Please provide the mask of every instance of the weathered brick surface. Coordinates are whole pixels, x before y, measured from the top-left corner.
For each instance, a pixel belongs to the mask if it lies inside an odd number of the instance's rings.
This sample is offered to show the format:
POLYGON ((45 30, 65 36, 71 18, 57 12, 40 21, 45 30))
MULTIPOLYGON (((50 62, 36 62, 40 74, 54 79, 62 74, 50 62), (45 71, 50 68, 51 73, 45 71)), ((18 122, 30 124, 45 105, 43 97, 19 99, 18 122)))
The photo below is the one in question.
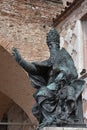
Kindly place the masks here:
POLYGON ((63 6, 60 4, 53 3, 51 2, 36 0, 17 0, 13 1, 13 0, 12 1, 8 0, 1 0, 0 3, 0 9, 1 15, 6 16, 8 16, 13 19, 18 19, 20 22, 22 19, 22 22, 30 23, 34 22, 32 23, 39 23, 37 22, 45 23, 45 22, 49 24, 50 24, 52 17, 56 16, 56 14, 60 12, 63 6))
POLYGON ((10 53, 11 51, 13 46, 17 48, 20 51, 24 58, 30 60, 30 61, 35 60, 42 60, 48 57, 48 50, 46 44, 45 38, 46 34, 48 31, 52 22, 52 18, 56 16, 57 13, 58 15, 63 7, 61 4, 56 4, 51 2, 36 0, 15 0, 9 1, 11 0, 1 0, 0 3, 0 39, 0 44, 4 46, 10 53))
POLYGON ((27 24, 23 23, 21 25, 15 22, 10 21, 8 18, 8 20, 4 19, 1 15, 0 20, 0 27, 1 25, 0 32, 0 44, 6 48, 10 53, 12 49, 12 47, 16 47, 21 52, 25 59, 29 59, 31 61, 35 59, 35 60, 39 60, 46 58, 48 55, 48 49, 46 43, 46 33, 48 32, 49 28, 50 27, 46 27, 46 29, 44 29, 41 25, 37 23, 33 24, 31 23, 27 24), (11 25, 13 26, 10 26, 11 25), (43 58, 42 57, 43 55, 43 58))

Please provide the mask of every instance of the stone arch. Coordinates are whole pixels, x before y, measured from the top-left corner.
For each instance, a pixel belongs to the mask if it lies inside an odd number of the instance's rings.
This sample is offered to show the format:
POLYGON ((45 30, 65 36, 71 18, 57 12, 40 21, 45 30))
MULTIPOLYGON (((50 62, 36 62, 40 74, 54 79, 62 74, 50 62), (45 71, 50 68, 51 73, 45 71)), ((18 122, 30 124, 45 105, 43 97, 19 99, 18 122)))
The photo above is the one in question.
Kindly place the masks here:
POLYGON ((0 47, 0 91, 4 94, 6 95, 11 99, 19 106, 20 106, 32 121, 36 123, 37 122, 35 118, 33 116, 31 110, 32 112, 32 107, 34 103, 34 100, 32 96, 34 92, 35 91, 31 85, 31 83, 30 83, 26 73, 25 72, 16 62, 10 54, 1 46, 0 47))

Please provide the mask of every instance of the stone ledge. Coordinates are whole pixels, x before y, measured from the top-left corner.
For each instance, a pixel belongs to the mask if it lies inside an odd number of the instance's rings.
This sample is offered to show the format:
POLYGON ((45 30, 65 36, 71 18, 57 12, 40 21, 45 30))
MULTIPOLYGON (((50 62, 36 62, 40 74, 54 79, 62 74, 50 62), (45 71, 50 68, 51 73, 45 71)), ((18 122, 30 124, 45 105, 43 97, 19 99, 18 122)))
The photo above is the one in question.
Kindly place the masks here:
POLYGON ((67 127, 45 127, 41 130, 87 130, 87 128, 79 128, 67 127))

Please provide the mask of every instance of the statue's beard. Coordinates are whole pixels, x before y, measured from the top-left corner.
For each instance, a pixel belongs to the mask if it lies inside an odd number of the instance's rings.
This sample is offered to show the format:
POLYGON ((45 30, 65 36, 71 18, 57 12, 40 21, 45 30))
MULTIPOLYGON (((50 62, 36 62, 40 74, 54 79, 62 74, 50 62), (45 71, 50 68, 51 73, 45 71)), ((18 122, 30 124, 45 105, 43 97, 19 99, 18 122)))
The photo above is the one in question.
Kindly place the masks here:
POLYGON ((53 73, 57 73, 59 71, 57 62, 58 58, 57 60, 58 54, 57 56, 58 52, 57 54, 59 48, 57 49, 54 48, 50 49, 50 60, 53 67, 53 73))
POLYGON ((52 64, 54 64, 56 61, 57 54, 57 50, 55 48, 51 48, 53 49, 50 49, 50 59, 52 64))

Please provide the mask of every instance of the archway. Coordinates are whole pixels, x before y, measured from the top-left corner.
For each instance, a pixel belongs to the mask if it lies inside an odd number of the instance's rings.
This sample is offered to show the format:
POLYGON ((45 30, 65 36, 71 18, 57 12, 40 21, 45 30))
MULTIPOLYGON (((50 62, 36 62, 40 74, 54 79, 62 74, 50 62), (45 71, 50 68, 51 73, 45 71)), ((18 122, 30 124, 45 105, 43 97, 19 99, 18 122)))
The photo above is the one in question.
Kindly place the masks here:
POLYGON ((18 104, 19 107, 23 109, 25 113, 26 113, 33 123, 37 123, 37 122, 33 115, 32 114, 32 107, 34 103, 34 100, 32 94, 33 96, 34 91, 35 91, 31 85, 31 83, 30 83, 26 73, 24 71, 16 62, 10 54, 1 46, 0 47, 0 75, 1 73, 0 78, 0 91, 4 94, 6 95, 11 99, 17 104, 18 104))

